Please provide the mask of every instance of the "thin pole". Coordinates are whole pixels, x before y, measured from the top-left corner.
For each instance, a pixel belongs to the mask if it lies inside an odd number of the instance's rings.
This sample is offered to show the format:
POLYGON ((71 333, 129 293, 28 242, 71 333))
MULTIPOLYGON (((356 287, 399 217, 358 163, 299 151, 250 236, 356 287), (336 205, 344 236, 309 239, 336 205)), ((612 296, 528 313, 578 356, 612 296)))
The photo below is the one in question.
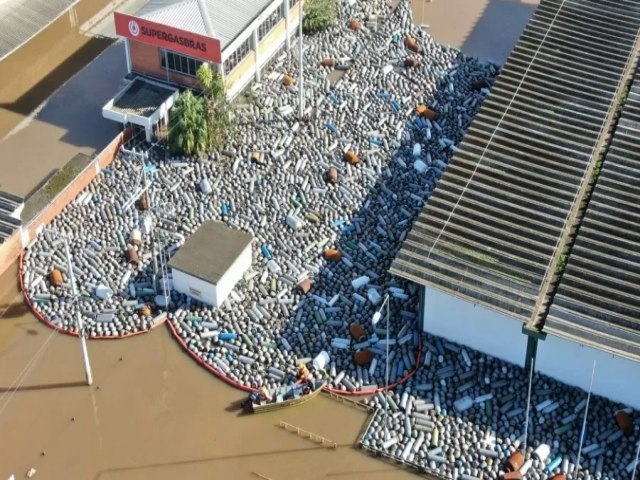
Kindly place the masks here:
POLYGON ((635 480, 635 478, 638 462, 640 455, 640 441, 639 439, 635 458, 633 471, 632 473, 631 480, 635 480))
POLYGON ((528 435, 528 429, 530 410, 530 404, 532 389, 533 366, 533 362, 531 362, 530 369, 528 388, 527 402, 525 419, 524 434, 523 454, 526 456, 527 443, 528 435))
POLYGON ((299 0, 299 60, 300 64, 299 66, 300 70, 299 75, 299 115, 301 121, 304 115, 304 92, 303 69, 303 0, 299 0))
POLYGON ((585 432, 590 400, 594 378, 596 365, 596 361, 594 359, 593 364, 590 385, 587 398, 583 420, 579 445, 578 453, 576 461, 576 468, 574 473, 573 478, 577 480, 580 468, 580 463, 581 455, 585 432))
MULTIPOLYGON (((78 332, 80 340, 86 379, 87 385, 92 385, 92 374, 84 332, 83 322, 81 313, 77 310, 77 316, 78 332)), ((77 292, 70 251, 66 236, 64 239, 65 250, 71 285, 72 294, 75 301, 77 298, 77 292)))
POLYGON ((388 399, 389 377, 389 325, 390 321, 389 314, 389 295, 387 294, 385 298, 386 308, 386 346, 385 369, 385 416, 384 420, 385 428, 385 441, 389 440, 388 417, 388 399))

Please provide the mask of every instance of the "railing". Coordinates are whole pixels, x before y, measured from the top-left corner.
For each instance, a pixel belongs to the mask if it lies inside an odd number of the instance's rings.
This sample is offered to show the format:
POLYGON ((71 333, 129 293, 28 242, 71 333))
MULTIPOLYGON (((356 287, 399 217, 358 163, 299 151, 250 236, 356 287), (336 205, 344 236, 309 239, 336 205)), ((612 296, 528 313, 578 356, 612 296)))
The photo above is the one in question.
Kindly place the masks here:
POLYGON ((374 409, 374 407, 370 406, 346 396, 337 394, 326 390, 323 390, 330 398, 334 400, 354 407, 363 409, 371 413, 374 409))
POLYGON ((322 436, 311 432, 283 421, 279 421, 279 426, 283 428, 287 431, 291 432, 308 439, 321 444, 329 448, 336 449, 338 447, 337 443, 326 438, 322 436))

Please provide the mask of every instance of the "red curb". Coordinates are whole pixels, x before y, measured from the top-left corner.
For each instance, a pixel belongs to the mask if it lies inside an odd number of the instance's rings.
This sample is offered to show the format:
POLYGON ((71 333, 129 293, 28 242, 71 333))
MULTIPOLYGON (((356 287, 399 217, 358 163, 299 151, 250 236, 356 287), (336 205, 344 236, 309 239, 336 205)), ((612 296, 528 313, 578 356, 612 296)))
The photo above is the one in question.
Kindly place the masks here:
MULTIPOLYGON (((46 325, 51 328, 59 332, 70 336, 77 337, 79 336, 77 332, 73 332, 62 328, 52 322, 36 309, 24 287, 23 276, 23 266, 24 252, 21 252, 19 259, 19 270, 18 268, 19 286, 25 302, 31 311, 33 315, 46 325)), ((153 326, 149 329, 133 332, 118 336, 95 336, 91 335, 86 338, 94 340, 117 340, 124 339, 149 332, 166 321, 166 319, 163 321, 153 326)))
MULTIPOLYGON (((189 348, 177 331, 171 321, 166 321, 168 327, 178 342, 187 352, 190 356, 196 360, 199 364, 217 377, 233 387, 248 392, 255 392, 257 389, 243 384, 234 380, 223 374, 219 370, 214 368, 206 362, 189 348)), ((406 375, 399 380, 388 386, 389 391, 390 390, 405 382, 414 375, 420 365, 420 360, 422 357, 422 337, 420 334, 419 339, 418 354, 414 368, 406 375)), ((373 391, 357 392, 349 392, 324 386, 323 390, 335 394, 349 396, 361 396, 372 395, 379 392, 384 392, 385 388, 381 387, 373 391)))
POLYGON ((233 387, 248 392, 257 392, 257 388, 250 387, 234 380, 225 375, 217 369, 214 368, 206 362, 189 348, 180 335, 179 335, 171 321, 167 321, 166 323, 175 338, 178 342, 186 351, 199 364, 217 377, 233 387))

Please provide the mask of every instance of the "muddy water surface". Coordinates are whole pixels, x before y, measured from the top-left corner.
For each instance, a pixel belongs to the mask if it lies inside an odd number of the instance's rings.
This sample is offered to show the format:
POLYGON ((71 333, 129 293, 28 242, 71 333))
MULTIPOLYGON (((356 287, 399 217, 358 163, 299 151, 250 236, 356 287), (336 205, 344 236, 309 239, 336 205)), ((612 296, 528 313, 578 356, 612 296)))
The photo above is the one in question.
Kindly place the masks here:
POLYGON ((0 140, 28 116, 58 88, 68 79, 88 63, 111 43, 113 39, 102 39, 89 36, 80 32, 80 26, 93 17, 111 2, 107 0, 81 0, 70 13, 65 14, 40 34, 0 63, 0 140))
POLYGON ((36 478, 57 479, 131 480, 136 479, 255 479, 257 474, 274 480, 293 479, 410 479, 416 476, 369 456, 353 447, 368 415, 323 396, 306 405, 269 414, 242 416, 226 410, 244 394, 227 386, 199 367, 183 353, 164 326, 149 334, 126 340, 90 342, 89 347, 94 379, 93 387, 84 386, 79 340, 53 332, 25 311, 10 271, 0 284, 0 366, 0 476, 3 480, 13 473, 20 479, 31 466, 37 470, 36 478), (278 427, 279 421, 285 421, 338 442, 338 450, 325 448, 278 427), (35 356, 33 366, 18 385, 13 382, 35 356))

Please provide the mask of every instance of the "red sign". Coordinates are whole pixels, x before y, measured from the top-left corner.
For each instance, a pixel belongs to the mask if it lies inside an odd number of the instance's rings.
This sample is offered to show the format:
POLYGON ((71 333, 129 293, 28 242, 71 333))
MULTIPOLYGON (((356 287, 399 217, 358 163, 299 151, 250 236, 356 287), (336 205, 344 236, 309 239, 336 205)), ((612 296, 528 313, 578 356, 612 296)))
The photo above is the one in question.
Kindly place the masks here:
POLYGON ((116 33, 121 36, 137 41, 180 53, 200 59, 221 63, 220 40, 153 22, 114 11, 114 17, 116 33))

